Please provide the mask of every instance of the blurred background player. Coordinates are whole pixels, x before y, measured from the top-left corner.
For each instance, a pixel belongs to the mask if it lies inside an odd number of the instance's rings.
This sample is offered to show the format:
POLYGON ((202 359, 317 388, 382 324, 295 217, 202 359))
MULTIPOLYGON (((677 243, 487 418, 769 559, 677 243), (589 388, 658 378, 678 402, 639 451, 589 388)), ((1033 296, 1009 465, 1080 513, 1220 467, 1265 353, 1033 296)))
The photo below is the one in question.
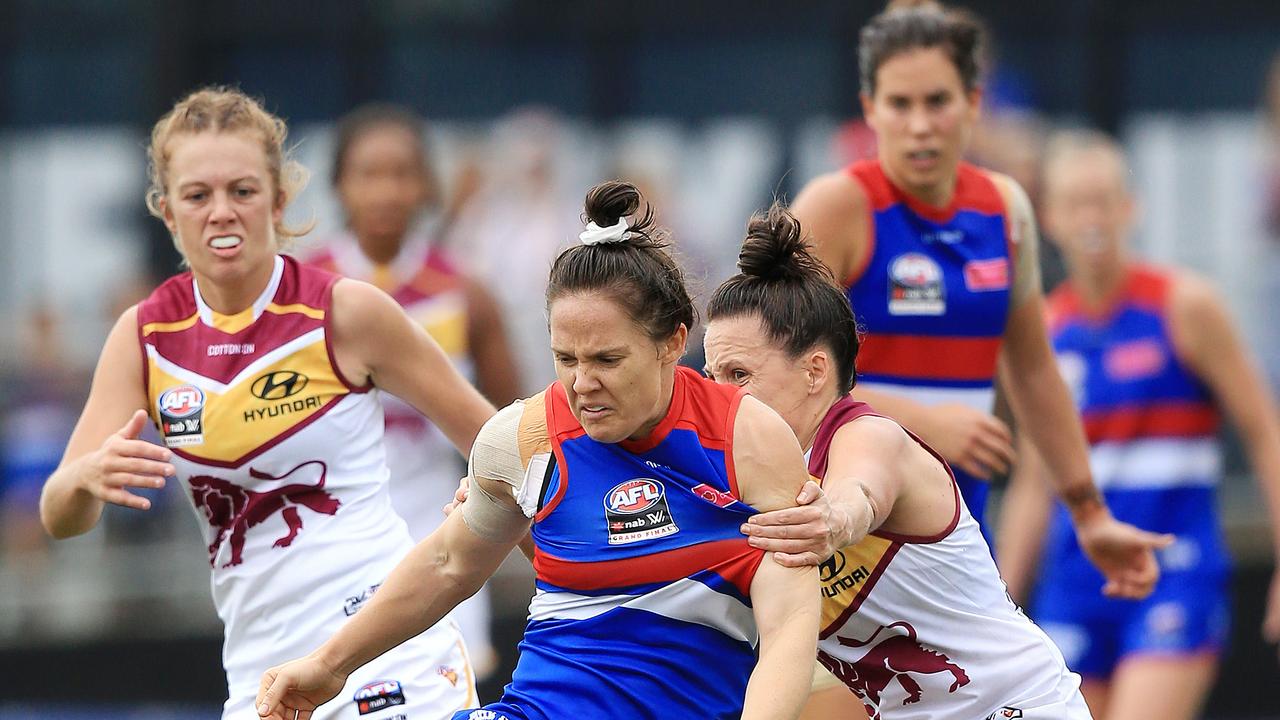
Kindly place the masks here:
MULTIPOLYGON (((859 50, 862 113, 877 136, 877 157, 813 179, 796 198, 793 211, 815 242, 817 254, 847 288, 848 299, 865 335, 857 369, 861 380, 854 394, 917 433, 950 463, 969 510, 981 527, 990 477, 1008 470, 1015 454, 1010 429, 992 414, 997 366, 1014 413, 1051 468, 1048 479, 1067 504, 1082 545, 1108 576, 1107 594, 1123 593, 1124 576, 1153 566, 1152 548, 1161 540, 1113 519, 1092 481, 1083 434, 1069 395, 1055 367, 1045 334, 1034 212, 1023 190, 1011 178, 970 165, 960 160, 977 120, 982 92, 978 86, 981 28, 964 13, 923 2, 919 7, 894 8, 877 15, 861 30, 859 50)), ((774 541, 795 538, 795 528, 751 525, 748 530, 768 549, 780 549, 774 541)), ((810 529, 814 552, 831 552, 830 537, 810 529)))
MULTIPOLYGON (((1083 416, 1096 478, 1117 518, 1178 538, 1159 554, 1163 574, 1153 594, 1141 602, 1106 599, 1093 591, 1102 579, 1081 553, 1060 505, 1049 522, 1040 476, 1046 471, 1036 452, 1026 449, 1006 503, 999 557, 1012 594, 1020 598, 1037 575, 1034 615, 1057 642, 1072 668, 1086 677, 1085 694, 1096 718, 1178 719, 1196 717, 1212 684, 1229 628, 1229 560, 1214 491, 1222 475, 1218 429, 1222 409, 1238 428, 1266 499, 1276 543, 1280 546, 1280 423, 1272 393, 1217 292, 1204 280, 1186 271, 1144 265, 1126 249, 1136 213, 1123 152, 1111 138, 1094 131, 1058 135, 1049 145, 1045 169, 1045 226, 1066 259, 1070 277, 1049 298, 1050 327, 1059 365, 1083 416)), ((1280 582, 1273 578, 1263 629, 1266 641, 1280 641, 1280 582)))
POLYGON ((1008 469, 1014 455, 1009 428, 990 414, 998 362, 1016 414, 1029 420, 1024 429, 1050 462, 1050 480, 1071 509, 1075 527, 1092 556, 1118 584, 1123 573, 1150 563, 1154 538, 1112 518, 1092 481, 1079 421, 1052 357, 1045 334, 1043 302, 1035 260, 1037 237, 1031 205, 1014 181, 959 160, 977 114, 981 91, 976 85, 979 29, 966 15, 929 6, 888 11, 875 17, 862 31, 863 111, 878 137, 878 158, 815 179, 798 195, 794 211, 814 240, 819 257, 842 279, 864 335, 858 370, 861 381, 854 393, 917 432, 952 464, 971 513, 981 522, 990 474, 1008 469))
MULTIPOLYGON (((257 681, 264 668, 313 648, 358 612, 413 543, 402 520, 390 510, 379 389, 399 394, 434 419, 454 444, 465 452, 492 408, 451 365, 441 349, 384 293, 366 284, 307 267, 279 253, 279 241, 300 234, 282 222, 286 207, 305 179, 305 171, 285 155, 286 125, 240 91, 212 88, 194 92, 175 105, 153 128, 148 207, 166 226, 191 270, 168 280, 144 301, 125 310, 108 337, 83 411, 57 470, 46 480, 40 512, 47 531, 59 539, 86 533, 96 525, 107 502, 146 511, 152 504, 135 490, 162 487, 167 476, 179 479, 191 499, 207 545, 215 603, 226 628, 223 657, 229 695, 222 713, 228 720, 252 717, 257 681), (138 439, 148 415, 160 430, 166 448, 138 439)), ((352 680, 347 701, 333 707, 324 717, 359 718, 372 702, 399 705, 421 717, 444 717, 475 700, 474 681, 460 636, 452 622, 441 622, 352 680)))
MULTIPOLYGON (((719 382, 743 387, 783 415, 807 453, 810 474, 823 484, 807 483, 799 499, 808 506, 765 514, 780 519, 818 509, 824 512, 813 524, 830 527, 835 554, 814 553, 803 539, 773 554, 780 563, 819 566, 824 606, 818 651, 821 664, 860 698, 874 718, 1089 718, 1076 675, 1068 671, 1061 654, 1009 599, 982 534, 965 507, 946 464, 918 438, 847 394, 855 386, 856 324, 847 300, 824 265, 808 252, 799 224, 776 203, 767 214, 753 217, 739 259, 741 273, 718 287, 709 303, 706 351, 710 375, 719 382)), ((816 693, 804 718, 859 717, 858 708, 838 705, 849 693, 837 688, 816 693)), ((1147 583, 1156 581, 1153 566, 1147 583)))
MULTIPOLYGON (((357 109, 338 122, 331 178, 346 220, 346 232, 328 240, 323 252, 311 260, 313 264, 344 276, 367 282, 390 294, 437 343, 455 365, 492 402, 500 407, 514 400, 520 392, 519 376, 507 342, 503 318, 494 299, 481 285, 458 272, 439 244, 449 222, 448 211, 424 219, 426 212, 444 205, 424 133, 424 121, 407 109, 389 105, 371 105, 357 109)), ((404 518, 415 541, 423 539, 443 522, 441 507, 449 501, 465 467, 453 444, 420 412, 396 396, 383 393, 385 436, 393 508, 404 518)), ((453 616, 463 633, 478 673, 485 676, 494 664, 487 588, 458 606, 453 616)))
POLYGON ((792 720, 807 697, 817 626, 816 572, 811 568, 787 568, 749 546, 738 527, 755 508, 790 508, 806 477, 802 453, 786 423, 759 401, 677 365, 696 315, 680 268, 666 252, 665 234, 633 185, 615 181, 594 186, 586 197, 583 242, 560 253, 549 275, 546 303, 558 380, 541 393, 502 409, 481 431, 470 460, 470 496, 443 526, 409 554, 364 612, 314 653, 266 672, 259 696, 261 717, 306 719, 314 708, 333 697, 351 671, 430 625, 483 582, 532 526, 538 590, 531 604, 519 664, 500 702, 457 714, 453 720, 584 718, 792 720))
POLYGON ((1025 430, 1050 461, 1052 482, 1067 502, 1085 543, 1103 555, 1117 550, 1111 533, 1120 532, 1131 544, 1110 560, 1125 564, 1150 554, 1147 537, 1113 521, 1092 482, 1079 423, 1046 342, 1036 255, 1037 237, 1032 209, 1023 191, 1009 178, 974 167, 960 159, 976 118, 982 90, 976 85, 980 30, 966 15, 928 5, 882 12, 863 29, 860 41, 864 113, 878 137, 878 158, 812 180, 797 198, 793 211, 810 233, 820 257, 842 281, 865 336, 858 369, 861 380, 855 393, 917 432, 952 464, 967 505, 981 525, 990 474, 1008 470, 1014 454, 1009 427, 990 414, 998 363, 1017 416, 1029 419, 1025 430))
POLYGON ((564 166, 586 154, 586 148, 573 145, 559 114, 545 108, 521 107, 495 122, 478 147, 471 148, 463 162, 468 163, 475 190, 457 205, 456 218, 442 228, 448 248, 462 267, 473 277, 483 282, 500 306, 512 342, 511 353, 518 365, 519 395, 526 396, 542 390, 555 370, 545 350, 548 338, 544 308, 547 271, 568 239, 581 229, 581 188, 599 177, 593 173, 579 182, 580 173, 569 173, 564 166))

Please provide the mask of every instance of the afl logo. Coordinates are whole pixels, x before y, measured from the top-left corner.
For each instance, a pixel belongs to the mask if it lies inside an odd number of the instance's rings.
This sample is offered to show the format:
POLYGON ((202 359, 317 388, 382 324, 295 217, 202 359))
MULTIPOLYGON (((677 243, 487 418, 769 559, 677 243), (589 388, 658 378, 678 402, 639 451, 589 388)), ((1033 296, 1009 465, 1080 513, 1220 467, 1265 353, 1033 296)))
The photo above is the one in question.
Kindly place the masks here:
POLYGON ((895 282, 906 287, 922 288, 939 282, 942 275, 940 267, 928 256, 918 253, 908 253, 897 258, 893 261, 890 270, 890 275, 895 282))
POLYGON ((631 514, 637 514, 649 509, 663 499, 664 487, 658 481, 642 478, 627 481, 617 485, 609 491, 605 499, 606 509, 616 513, 631 514))
POLYGON ((820 573, 820 582, 827 583, 836 578, 844 569, 846 565, 846 559, 842 551, 837 551, 833 556, 819 564, 818 568, 820 573))
POLYGON ((173 418, 185 418, 200 411, 204 405, 205 397, 201 389, 191 385, 185 385, 167 390, 161 394, 158 400, 158 406, 162 413, 173 418))
POLYGON ((258 377, 252 384, 251 391, 254 396, 264 400, 278 400, 290 397, 302 391, 308 383, 308 377, 295 371, 284 370, 271 372, 258 377))

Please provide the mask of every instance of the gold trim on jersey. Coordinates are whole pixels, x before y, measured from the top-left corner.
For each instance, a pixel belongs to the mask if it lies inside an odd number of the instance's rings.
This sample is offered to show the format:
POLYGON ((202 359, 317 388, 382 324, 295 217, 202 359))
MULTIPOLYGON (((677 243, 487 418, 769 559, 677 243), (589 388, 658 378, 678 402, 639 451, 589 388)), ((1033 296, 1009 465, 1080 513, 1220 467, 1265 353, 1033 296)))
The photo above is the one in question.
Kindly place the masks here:
POLYGON ((149 403, 153 419, 159 419, 158 399, 168 390, 185 385, 197 385, 204 393, 203 407, 200 411, 201 442, 180 444, 184 454, 218 463, 231 463, 239 461, 306 422, 349 391, 332 370, 323 333, 315 333, 315 340, 269 363, 258 366, 250 373, 242 373, 226 385, 203 377, 195 371, 149 354, 149 403), (166 371, 165 365, 181 371, 183 378, 166 371))
POLYGON ((321 320, 325 319, 325 311, 321 309, 312 307, 301 303, 296 303, 285 305, 271 303, 266 306, 265 311, 278 315, 282 315, 294 313, 299 313, 314 319, 321 320))
POLYGON ((183 331, 195 325, 199 320, 199 311, 182 320, 169 322, 153 322, 147 323, 142 326, 142 332, 143 338, 157 332, 166 333, 183 331))
MULTIPOLYGON (((234 314, 226 315, 211 311, 212 327, 228 334, 236 334, 244 330, 254 323, 256 319, 253 306, 234 314)), ((278 315, 284 315, 298 313, 317 320, 323 320, 325 316, 324 310, 312 307, 302 303, 296 303, 281 305, 273 302, 266 305, 263 311, 278 315)))

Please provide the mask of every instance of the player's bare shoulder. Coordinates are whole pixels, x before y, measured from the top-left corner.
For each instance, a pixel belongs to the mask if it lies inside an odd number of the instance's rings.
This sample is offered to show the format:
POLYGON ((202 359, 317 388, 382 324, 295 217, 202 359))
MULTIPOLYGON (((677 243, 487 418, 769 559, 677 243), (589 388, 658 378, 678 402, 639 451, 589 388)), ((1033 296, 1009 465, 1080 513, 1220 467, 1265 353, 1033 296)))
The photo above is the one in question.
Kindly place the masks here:
POLYGON ((800 222, 806 238, 813 244, 815 252, 840 280, 847 277, 860 260, 868 242, 869 202, 866 190, 852 174, 843 169, 821 175, 810 181, 791 204, 791 212, 800 222))

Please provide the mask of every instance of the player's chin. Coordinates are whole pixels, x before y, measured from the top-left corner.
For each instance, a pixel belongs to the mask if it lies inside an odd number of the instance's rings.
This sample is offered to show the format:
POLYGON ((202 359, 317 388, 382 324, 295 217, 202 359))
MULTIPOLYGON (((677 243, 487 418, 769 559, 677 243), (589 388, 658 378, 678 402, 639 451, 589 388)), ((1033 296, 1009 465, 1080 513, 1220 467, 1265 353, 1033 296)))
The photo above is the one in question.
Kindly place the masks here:
POLYGON ((617 427, 616 423, 610 422, 609 419, 597 420, 584 419, 581 424, 584 430, 591 439, 601 443, 612 444, 620 442, 627 439, 627 433, 617 427))

